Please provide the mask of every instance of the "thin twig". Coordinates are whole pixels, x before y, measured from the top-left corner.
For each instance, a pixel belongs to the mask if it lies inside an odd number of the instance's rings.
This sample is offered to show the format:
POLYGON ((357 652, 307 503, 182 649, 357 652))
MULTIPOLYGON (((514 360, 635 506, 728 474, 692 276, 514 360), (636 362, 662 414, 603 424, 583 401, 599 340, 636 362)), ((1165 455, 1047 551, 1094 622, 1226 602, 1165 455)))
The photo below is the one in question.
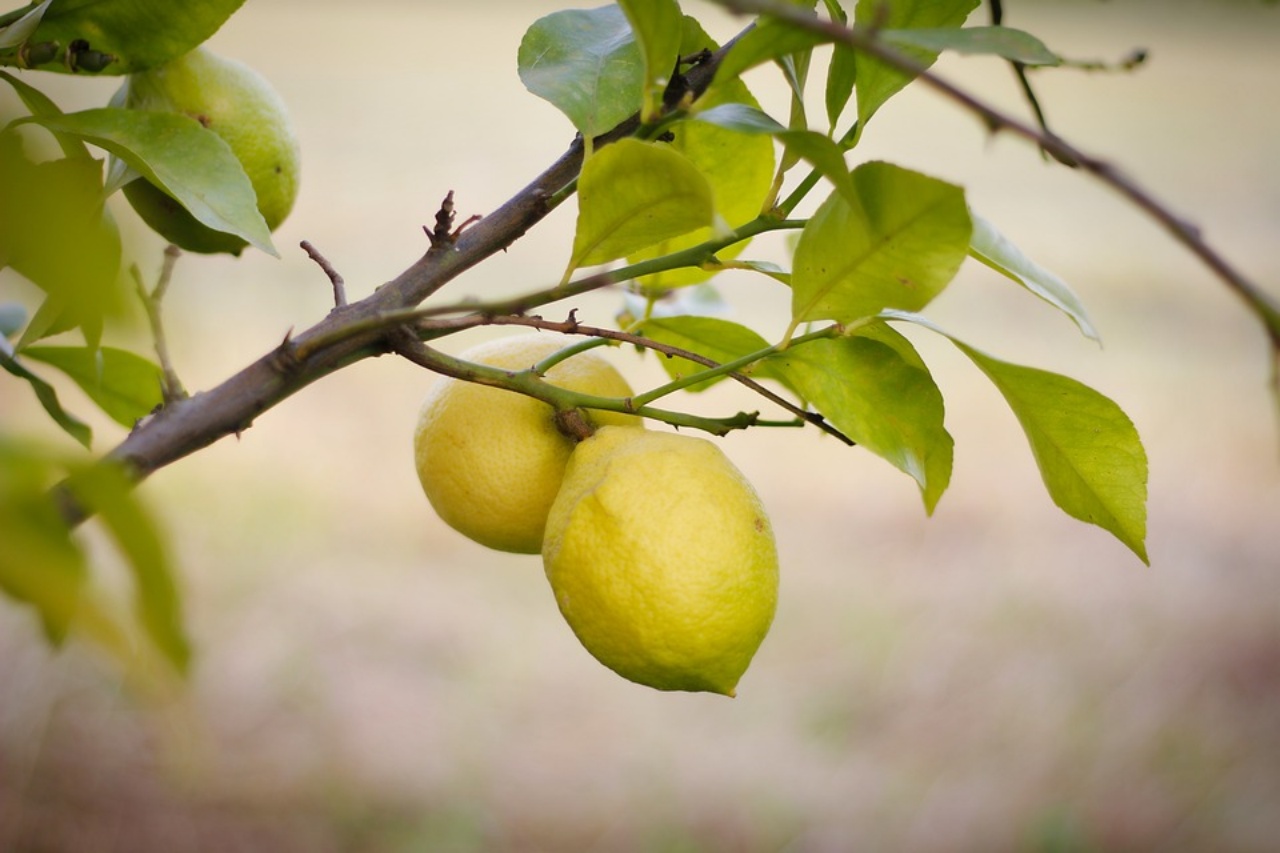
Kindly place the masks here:
MULTIPOLYGON (((607 328, 590 326, 579 323, 571 314, 569 319, 562 321, 547 320, 537 316, 511 315, 487 316, 484 325, 503 325, 528 327, 574 335, 580 335, 611 340, 653 350, 667 357, 678 357, 698 364, 712 370, 722 367, 720 363, 694 352, 653 340, 644 336, 607 328)), ((731 371, 723 375, 738 382, 793 415, 801 421, 815 426, 850 446, 856 444, 832 425, 820 414, 800 407, 748 376, 738 371, 731 371)))
POLYGON ((340 309, 348 304, 345 289, 345 283, 343 278, 323 255, 319 253, 309 241, 303 240, 299 245, 315 263, 319 266, 329 279, 332 285, 335 307, 340 309))
POLYGON ((161 313, 163 300, 170 284, 177 259, 182 252, 175 244, 169 244, 165 248, 160 272, 154 289, 149 292, 140 271, 136 265, 131 266, 130 270, 152 334, 153 344, 161 370, 162 398, 165 406, 188 396, 174 368, 169 351, 161 313))

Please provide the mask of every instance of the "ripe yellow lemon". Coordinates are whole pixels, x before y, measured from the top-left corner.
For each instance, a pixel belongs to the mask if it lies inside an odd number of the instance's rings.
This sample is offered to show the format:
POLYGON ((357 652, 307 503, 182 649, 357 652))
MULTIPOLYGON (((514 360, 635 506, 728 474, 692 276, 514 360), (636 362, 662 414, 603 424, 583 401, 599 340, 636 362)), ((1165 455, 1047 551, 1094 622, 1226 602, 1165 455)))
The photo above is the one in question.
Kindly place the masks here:
MULTIPOLYGON (((125 103, 126 108, 181 113, 196 119, 223 139, 241 163, 257 196, 258 207, 270 231, 279 226, 291 210, 298 192, 300 157, 296 138, 283 100, 264 78, 249 67, 200 47, 163 65, 130 76, 125 103)), ((241 238, 206 227, 163 191, 141 178, 128 183, 122 192, 149 227, 176 245, 193 252, 240 254, 246 244, 241 238)))
MULTIPOLYGON (((556 427, 554 409, 546 403, 512 391, 445 378, 433 386, 421 408, 414 438, 416 467, 423 489, 434 510, 447 524, 480 544, 502 551, 531 554, 540 552, 547 513, 560 487, 575 442, 556 427)), ((543 378, 560 387, 596 396, 624 398, 633 394, 625 379, 597 350, 586 351, 554 365, 543 378)), ((526 369, 572 343, 571 337, 539 332, 493 341, 463 352, 462 359, 514 371, 526 369)), ((639 417, 603 411, 589 411, 586 416, 594 424, 641 426, 639 417)))
POLYGON ((604 427, 576 447, 549 516, 543 549, 544 567, 561 611, 583 646, 598 660, 627 679, 662 690, 710 691, 731 696, 770 627, 777 603, 778 562, 772 529, 758 496, 741 473, 712 441, 680 434, 604 427))

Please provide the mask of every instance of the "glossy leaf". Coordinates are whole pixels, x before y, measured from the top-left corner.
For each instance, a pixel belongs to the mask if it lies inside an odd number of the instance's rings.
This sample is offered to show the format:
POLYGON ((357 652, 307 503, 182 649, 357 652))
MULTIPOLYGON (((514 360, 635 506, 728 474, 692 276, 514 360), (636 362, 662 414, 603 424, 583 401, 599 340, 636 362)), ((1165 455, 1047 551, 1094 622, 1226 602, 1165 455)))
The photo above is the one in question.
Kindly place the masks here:
POLYGON ((260 249, 278 257, 266 225, 258 208, 256 194, 238 159, 224 140, 188 116, 165 112, 119 109, 107 107, 56 116, 43 116, 30 119, 54 132, 72 134, 110 152, 183 205, 199 221, 213 229, 238 236, 260 249))
POLYGON ((59 0, 47 10, 31 38, 32 42, 58 42, 64 49, 51 63, 39 66, 42 70, 68 72, 65 48, 78 40, 86 41, 92 50, 115 57, 101 73, 116 75, 133 73, 158 65, 188 52, 212 36, 232 14, 240 8, 245 0, 202 0, 196 3, 176 3, 171 0, 59 0))
POLYGON ((1099 336, 1079 298, 1067 283, 1051 272, 1041 267, 1025 255, 987 220, 970 212, 973 223, 970 253, 974 258, 1024 287, 1032 293, 1060 310, 1073 320, 1083 334, 1091 339, 1099 340, 1099 336))
POLYGON ((967 253, 972 228, 961 188, 887 163, 875 162, 860 165, 852 174, 857 203, 841 193, 833 193, 818 209, 804 229, 796 247, 792 279, 794 321, 830 319, 846 324, 874 315, 886 307, 917 311, 934 298, 953 278, 967 253))
POLYGON ((618 4, 627 16, 639 45, 644 65, 642 122, 653 121, 661 111, 664 94, 670 82, 680 54, 683 19, 679 4, 674 0, 619 0, 618 4))
POLYGON ((600 264, 709 225, 714 217, 711 188, 693 163, 685 156, 664 143, 648 143, 633 139, 623 139, 600 150, 584 163, 578 186, 579 213, 569 271, 582 266, 600 264))
POLYGON ((642 104, 645 75, 645 61, 626 16, 616 4, 590 10, 567 10, 555 12, 538 20, 526 31, 518 52, 518 71, 521 81, 530 92, 548 101, 568 117, 587 141, 610 130, 639 110, 642 104))
MULTIPOLYGON (((643 323, 642 332, 645 336, 661 343, 701 355, 719 364, 726 364, 762 351, 769 347, 769 343, 752 329, 722 318, 688 315, 650 319, 643 323)), ((679 379, 707 369, 704 365, 679 357, 671 357, 658 353, 659 362, 672 379, 679 379)), ((740 372, 760 378, 783 379, 767 362, 760 362, 740 372)), ((726 377, 720 376, 690 386, 684 390, 696 392, 705 390, 726 377)))
POLYGON ((820 339, 793 346, 769 359, 768 365, 842 433, 917 480, 927 513, 932 513, 951 480, 954 441, 945 428, 943 398, 926 367, 904 337, 882 326, 876 333, 878 340, 864 335, 820 339), (886 336, 894 338, 892 345, 884 341, 886 336))
POLYGON ((33 346, 23 351, 24 357, 54 366, 70 377, 106 414, 118 423, 130 428, 162 402, 162 374, 157 365, 128 351, 107 347, 95 350, 87 347, 33 346))
POLYGON ((1000 26, 933 29, 891 30, 880 32, 880 38, 900 48, 922 49, 934 53, 949 50, 963 54, 996 56, 1030 66, 1052 66, 1062 64, 1062 59, 1047 48, 1039 39, 1021 30, 1000 26))
POLYGON ((135 589, 135 608, 143 628, 156 647, 180 671, 186 671, 192 651, 183 626, 181 599, 171 568, 166 546, 155 523, 140 503, 128 474, 119 466, 103 463, 75 472, 68 481, 69 490, 104 524, 132 570, 135 589))
MULTIPOLYGON (((980 0, 895 0, 891 3, 859 2, 855 10, 855 26, 893 31, 899 30, 959 28, 980 0)), ((914 77, 865 54, 860 54, 855 58, 858 120, 860 130, 865 128, 870 118, 895 94, 911 82, 914 77)), ((938 51, 920 47, 902 48, 902 53, 927 68, 937 60, 938 51)))

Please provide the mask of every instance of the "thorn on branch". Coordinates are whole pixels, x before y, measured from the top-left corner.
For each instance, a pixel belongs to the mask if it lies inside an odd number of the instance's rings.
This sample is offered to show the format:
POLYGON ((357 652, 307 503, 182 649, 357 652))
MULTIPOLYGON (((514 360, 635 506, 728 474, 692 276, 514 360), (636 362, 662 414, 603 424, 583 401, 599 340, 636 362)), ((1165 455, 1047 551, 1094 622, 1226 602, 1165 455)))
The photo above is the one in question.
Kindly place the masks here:
POLYGON ((308 240, 302 240, 300 246, 307 254, 322 270, 332 283, 335 307, 340 309, 348 304, 345 289, 344 279, 328 261, 314 247, 308 240))
POLYGON ((271 354, 270 361, 272 368, 283 376, 287 376, 298 372, 301 368, 303 363, 299 356, 292 338, 292 328, 290 328, 282 341, 271 354))

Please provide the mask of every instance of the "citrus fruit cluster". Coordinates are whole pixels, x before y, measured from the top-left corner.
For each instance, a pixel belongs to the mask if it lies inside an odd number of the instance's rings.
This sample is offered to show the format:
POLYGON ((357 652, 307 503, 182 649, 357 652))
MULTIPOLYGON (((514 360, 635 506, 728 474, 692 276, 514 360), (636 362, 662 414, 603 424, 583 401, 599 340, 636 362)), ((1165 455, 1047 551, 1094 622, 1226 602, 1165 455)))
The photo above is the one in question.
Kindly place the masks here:
MULTIPOLYGON (((561 613, 584 647, 600 662, 629 680, 661 690, 709 691, 731 696, 772 623, 777 601, 778 563, 772 528, 757 493, 715 443, 701 438, 645 428, 635 416, 594 409, 587 414, 593 433, 579 442, 561 431, 551 405, 511 391, 445 378, 426 396, 415 431, 415 460, 420 481, 432 506, 446 523, 479 543, 495 549, 540 555, 561 613)), ((626 398, 633 394, 625 380, 596 350, 587 350, 555 363, 542 378, 559 387, 597 397, 626 398)), ((514 372, 529 369, 566 346, 566 337, 539 333, 500 340, 464 352, 461 358, 514 372)))
MULTIPOLYGON (((249 67, 200 47, 161 66, 129 76, 125 108, 176 113, 194 118, 225 141, 242 166, 256 194, 258 208, 269 230, 274 231, 290 213, 298 193, 300 156, 297 141, 283 100, 264 78, 249 67)), ((247 244, 240 237, 215 230, 199 222, 178 202, 148 180, 140 178, 125 185, 123 193, 140 217, 157 233, 179 247, 192 252, 240 254, 247 244)))

